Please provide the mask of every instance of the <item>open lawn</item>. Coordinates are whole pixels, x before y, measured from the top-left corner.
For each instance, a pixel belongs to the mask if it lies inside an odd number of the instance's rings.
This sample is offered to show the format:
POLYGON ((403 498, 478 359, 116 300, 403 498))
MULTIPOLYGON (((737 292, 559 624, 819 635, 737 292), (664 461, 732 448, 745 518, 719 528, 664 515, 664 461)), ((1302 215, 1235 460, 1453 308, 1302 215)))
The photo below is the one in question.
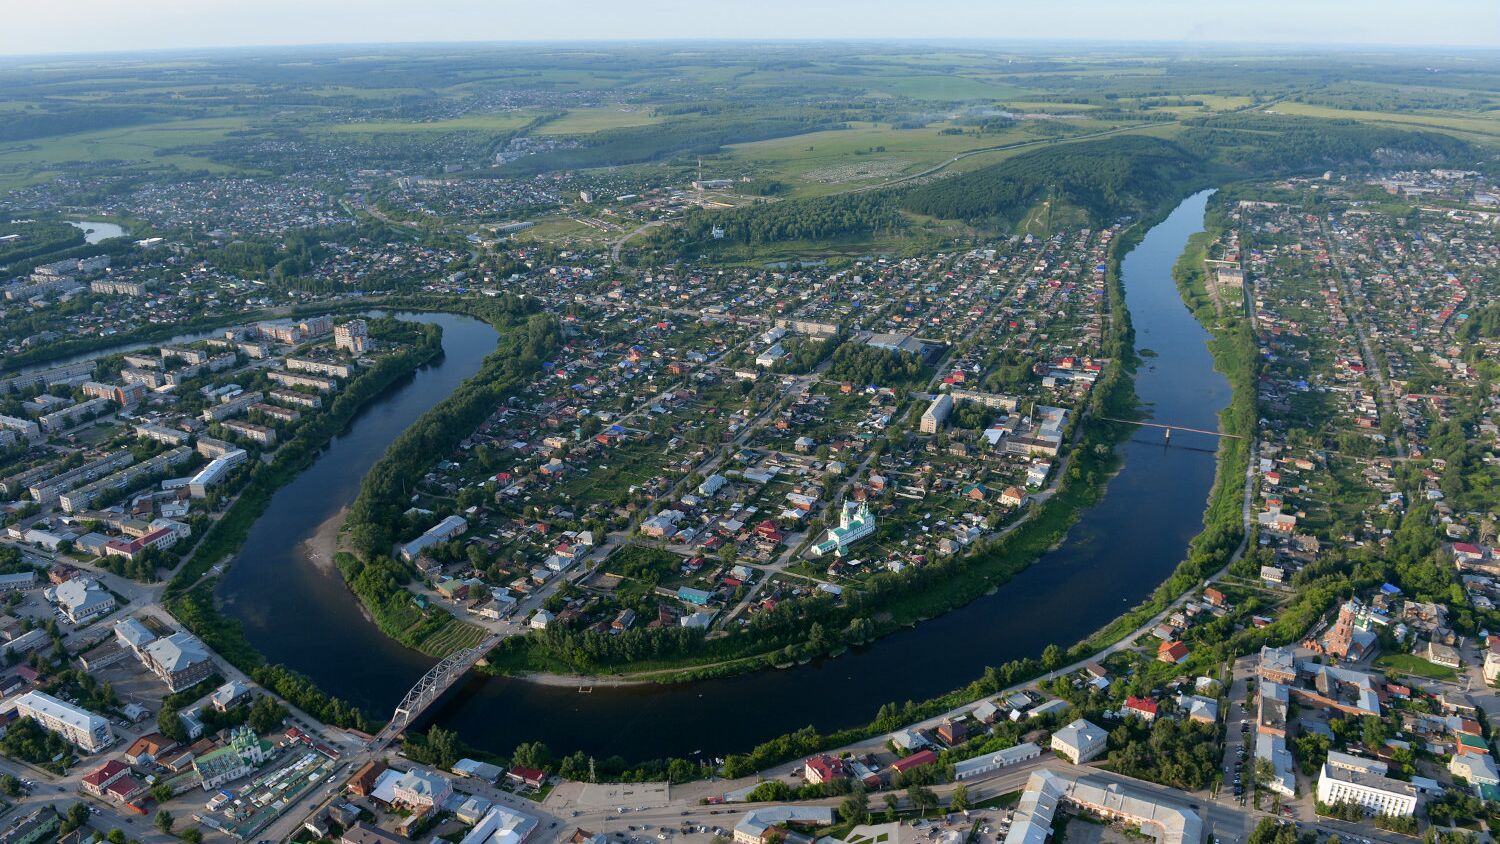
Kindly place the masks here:
POLYGON ((544 124, 534 133, 540 135, 557 135, 588 134, 604 130, 657 123, 663 119, 646 108, 637 106, 603 106, 593 108, 571 109, 562 117, 544 124))
POLYGON ((1349 119, 1367 123, 1395 125, 1405 128, 1426 128, 1458 134, 1468 140, 1476 140, 1476 135, 1495 143, 1500 143, 1500 112, 1439 114, 1427 112, 1401 113, 1351 110, 1291 102, 1277 104, 1269 110, 1278 113, 1332 119, 1349 119))
POLYGON ((106 161, 117 161, 213 172, 232 172, 233 168, 200 157, 182 154, 160 155, 163 150, 186 146, 199 146, 223 140, 228 134, 246 128, 248 121, 238 118, 224 117, 176 121, 59 136, 40 142, 17 142, 0 144, 0 181, 10 176, 73 162, 96 163, 106 161))
POLYGON ((1453 680, 1457 673, 1452 669, 1437 665, 1412 654, 1388 654, 1375 659, 1375 666, 1395 672, 1425 678, 1443 680, 1453 680))
POLYGON ((1028 121, 1001 132, 985 133, 941 134, 944 128, 961 128, 949 123, 936 123, 920 129, 897 129, 888 124, 857 123, 845 130, 831 130, 731 146, 726 149, 735 161, 752 164, 767 176, 796 183, 798 194, 819 195, 882 182, 921 171, 961 153, 990 146, 1017 143, 1108 126, 1079 125, 1072 122, 1028 121))
POLYGON ((535 118, 536 114, 524 111, 514 111, 431 121, 395 121, 383 120, 330 124, 320 127, 324 131, 339 134, 387 134, 438 133, 468 131, 504 132, 520 128, 535 118))

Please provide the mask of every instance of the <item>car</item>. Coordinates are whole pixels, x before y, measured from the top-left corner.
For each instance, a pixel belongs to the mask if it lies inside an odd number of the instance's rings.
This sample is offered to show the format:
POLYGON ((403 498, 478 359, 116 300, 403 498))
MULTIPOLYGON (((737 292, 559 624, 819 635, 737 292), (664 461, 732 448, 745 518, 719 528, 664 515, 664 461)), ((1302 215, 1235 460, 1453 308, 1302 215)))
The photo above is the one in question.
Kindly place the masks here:
POLYGON ((683 811, 679 814, 682 816, 686 816, 690 814, 690 812, 688 811, 683 811))

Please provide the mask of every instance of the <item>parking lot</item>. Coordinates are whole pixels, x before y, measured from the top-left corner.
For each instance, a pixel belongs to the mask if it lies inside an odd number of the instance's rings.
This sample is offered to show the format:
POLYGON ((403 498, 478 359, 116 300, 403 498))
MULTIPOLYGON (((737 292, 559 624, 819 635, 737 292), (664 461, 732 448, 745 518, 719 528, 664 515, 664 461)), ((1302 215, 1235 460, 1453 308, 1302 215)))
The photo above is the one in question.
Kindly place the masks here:
POLYGON ((1224 784, 1220 794, 1220 799, 1232 799, 1242 806, 1246 803, 1253 776, 1254 727, 1255 713, 1245 705, 1256 663, 1255 658, 1246 656, 1236 661, 1228 697, 1229 703, 1227 710, 1225 750, 1223 761, 1224 784))

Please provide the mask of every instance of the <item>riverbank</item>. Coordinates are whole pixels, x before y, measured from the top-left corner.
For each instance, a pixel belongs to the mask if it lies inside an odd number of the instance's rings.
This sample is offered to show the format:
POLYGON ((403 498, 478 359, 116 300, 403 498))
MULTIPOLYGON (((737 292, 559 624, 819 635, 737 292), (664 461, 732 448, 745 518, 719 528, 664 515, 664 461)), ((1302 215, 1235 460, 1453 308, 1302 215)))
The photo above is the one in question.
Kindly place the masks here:
POLYGON ((308 468, 331 439, 344 431, 364 406, 384 393, 392 385, 442 354, 442 331, 435 326, 422 326, 415 345, 383 359, 340 392, 326 410, 279 448, 270 464, 257 464, 248 483, 170 580, 163 596, 164 608, 224 659, 272 688, 295 705, 331 723, 365 730, 369 723, 357 709, 323 691, 283 666, 271 665, 246 641, 239 626, 220 614, 211 594, 225 562, 238 552, 275 492, 308 468))
POLYGON ((324 521, 310 538, 304 543, 305 557, 320 568, 331 571, 336 569, 336 556, 340 549, 341 531, 350 509, 346 506, 339 509, 336 514, 324 521))

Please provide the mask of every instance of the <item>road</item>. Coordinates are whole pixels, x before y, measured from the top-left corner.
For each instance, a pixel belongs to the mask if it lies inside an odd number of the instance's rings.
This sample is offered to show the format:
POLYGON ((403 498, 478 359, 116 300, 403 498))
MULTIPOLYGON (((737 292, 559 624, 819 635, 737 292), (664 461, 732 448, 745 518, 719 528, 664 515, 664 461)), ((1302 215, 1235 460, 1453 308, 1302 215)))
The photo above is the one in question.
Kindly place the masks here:
POLYGON ((665 225, 664 221, 651 221, 637 227, 614 241, 611 247, 610 256, 611 263, 618 263, 622 249, 626 242, 654 227, 665 225))
MULTIPOLYGON (((583 802, 583 784, 570 784, 554 791, 543 805, 552 814, 543 823, 544 828, 555 818, 563 821, 540 841, 560 841, 577 828, 620 838, 654 838, 666 827, 669 839, 681 838, 675 831, 685 825, 704 825, 711 831, 714 826, 730 829, 750 806, 742 803, 702 804, 698 801, 709 794, 691 784, 671 787, 668 797, 638 808, 621 801, 618 807, 599 807, 583 802)), ((1210 801, 1198 795, 1087 766, 1077 767, 1050 755, 963 782, 972 804, 1022 790, 1033 773, 1048 769, 1065 775, 1086 772, 1092 777, 1115 783, 1197 812, 1204 822, 1205 832, 1220 844, 1241 844, 1262 820, 1273 816, 1267 811, 1210 801)), ((1410 844, 1401 837, 1365 826, 1320 819, 1306 827, 1310 830, 1338 834, 1345 840, 1367 839, 1384 844, 1410 844)), ((903 791, 872 792, 868 800, 874 811, 882 811, 886 794, 898 796, 898 809, 912 809, 903 791)), ((931 788, 946 805, 958 783, 944 783, 931 788)), ((797 805, 838 806, 842 797, 800 801, 797 805)), ((722 783, 707 783, 715 789, 722 789, 722 783)))
MULTIPOLYGON (((94 768, 88 764, 75 766, 63 777, 0 756, 0 773, 8 773, 23 781, 31 781, 35 786, 18 797, 4 799, 13 806, 0 823, 8 825, 31 813, 49 806, 64 815, 74 803, 84 802, 95 811, 89 824, 104 833, 121 828, 131 839, 148 844, 175 844, 177 838, 155 830, 150 817, 123 811, 115 804, 84 794, 79 788, 82 778, 94 768)), ((178 821, 187 820, 179 812, 178 821)))
MULTIPOLYGON (((1319 217, 1319 226, 1327 247, 1330 262, 1334 271, 1332 275, 1351 325, 1355 330, 1366 372, 1375 379, 1377 386, 1377 395, 1382 415, 1394 424, 1392 441, 1398 457, 1405 458, 1407 454, 1402 431, 1403 427, 1401 418, 1395 409, 1394 394, 1387 376, 1387 366, 1384 357, 1378 357, 1370 340, 1365 322, 1365 308, 1356 306, 1355 298, 1349 289, 1345 267, 1326 217, 1319 217)), ((1360 305, 1365 304, 1361 298, 1360 305)))

